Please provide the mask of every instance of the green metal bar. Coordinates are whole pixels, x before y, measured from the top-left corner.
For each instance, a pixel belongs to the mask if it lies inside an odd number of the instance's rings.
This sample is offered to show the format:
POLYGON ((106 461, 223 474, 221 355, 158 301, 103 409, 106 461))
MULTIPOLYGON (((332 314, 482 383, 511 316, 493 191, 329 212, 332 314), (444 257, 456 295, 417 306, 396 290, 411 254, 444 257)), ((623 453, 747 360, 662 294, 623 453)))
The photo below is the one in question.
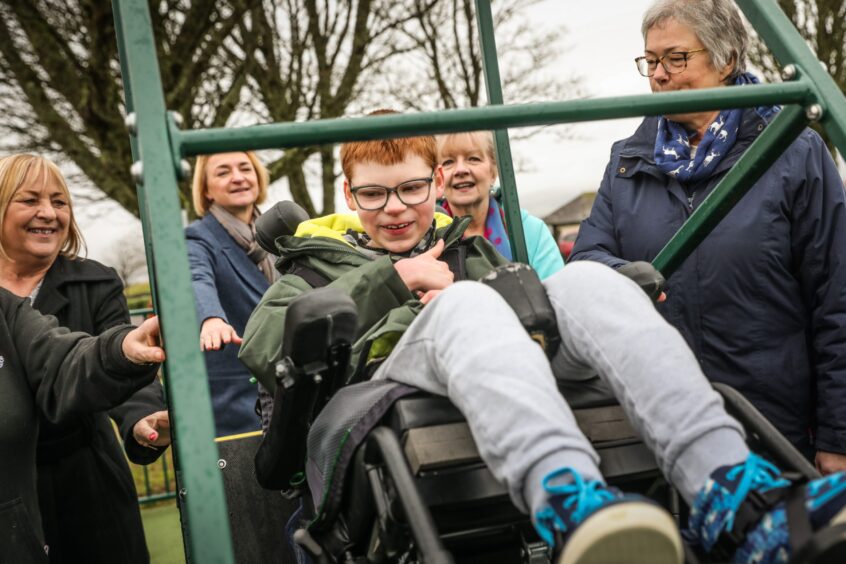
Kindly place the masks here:
POLYGON ((171 492, 169 473, 167 461, 167 456, 161 456, 161 462, 163 474, 165 488, 165 492, 171 492))
POLYGON ((801 79, 793 82, 693 90, 678 92, 539 103, 501 105, 410 114, 327 119, 304 122, 281 123, 235 128, 216 128, 200 130, 183 130, 173 133, 181 157, 228 151, 288 148, 308 145, 476 130, 480 128, 491 129, 589 121, 723 109, 753 107, 766 104, 805 104, 815 101, 810 84, 801 79))
POLYGON ((177 497, 176 492, 168 492, 170 493, 155 494, 148 496, 143 497, 138 499, 138 503, 141 505, 144 505, 163 500, 173 499, 177 497))
POLYGON ((743 197, 803 130, 807 123, 804 108, 796 106, 788 106, 781 111, 723 178, 717 186, 653 260, 653 266, 668 279, 678 268, 696 247, 731 210, 736 203, 743 197))
MULTIPOLYGON (((528 265, 528 256, 522 223, 520 206, 508 133, 507 129, 497 129, 494 133, 498 168, 506 219, 506 226, 513 259, 528 265)), ((476 0, 476 18, 479 31, 484 73, 489 105, 504 105, 497 54, 492 13, 489 0, 476 0)))
POLYGON ((144 480, 145 490, 145 497, 149 497, 152 493, 152 490, 149 477, 149 470, 147 466, 142 466, 144 480))
POLYGON ((148 237, 153 249, 152 264, 155 274, 155 291, 167 355, 166 360, 168 397, 174 416, 175 447, 181 467, 180 486, 185 492, 183 504, 190 534, 186 540, 186 551, 195 561, 230 563, 234 561, 222 479, 216 465, 217 457, 207 373, 198 345, 199 335, 177 193, 176 167, 172 157, 168 121, 147 0, 114 0, 113 7, 122 48, 124 79, 137 116, 137 149, 144 169, 136 172, 139 192, 144 194, 141 212, 149 227, 148 237))
MULTIPOLYGON (((118 52, 124 89, 124 99, 126 112, 128 116, 134 113, 134 100, 130 74, 125 65, 127 58, 123 30, 119 23, 120 6, 118 2, 112 1, 118 52)), ((153 252, 151 241, 149 222, 142 213, 141 217, 142 233, 144 237, 146 259, 148 267, 148 274, 154 309, 156 305, 155 300, 156 293, 154 289, 155 285, 155 277, 152 258, 153 252)), ((130 145, 133 162, 138 161, 138 145, 136 136, 130 133, 130 145)), ((137 190, 139 209, 144 209, 144 190, 137 190)))
POLYGON ((805 78, 812 84, 819 102, 823 107, 823 114, 820 122, 826 130, 842 155, 846 156, 846 98, 831 76, 822 67, 820 62, 810 49, 793 24, 774 0, 737 0, 738 5, 784 69, 792 64, 800 68, 805 78))

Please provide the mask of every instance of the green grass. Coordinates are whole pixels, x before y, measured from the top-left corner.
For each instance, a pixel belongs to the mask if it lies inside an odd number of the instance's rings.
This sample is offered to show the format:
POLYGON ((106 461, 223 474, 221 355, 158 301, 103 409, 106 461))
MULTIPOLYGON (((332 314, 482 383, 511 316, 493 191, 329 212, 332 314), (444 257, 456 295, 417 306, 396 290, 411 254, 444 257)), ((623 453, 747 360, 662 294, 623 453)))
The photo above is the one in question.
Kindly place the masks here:
POLYGON ((151 564, 184 564, 185 561, 179 515, 174 499, 165 503, 150 507, 142 507, 142 516, 147 544, 151 559, 151 564))
MULTIPOLYGON (((185 561, 179 515, 175 499, 141 505, 141 513, 152 564, 183 564, 185 561)), ((150 486, 148 491, 145 484, 144 467, 130 463, 129 465, 132 472, 136 487, 139 496, 162 494, 176 489, 171 451, 169 448, 160 459, 146 467, 150 486), (166 488, 163 460, 167 466, 168 483, 166 488)))

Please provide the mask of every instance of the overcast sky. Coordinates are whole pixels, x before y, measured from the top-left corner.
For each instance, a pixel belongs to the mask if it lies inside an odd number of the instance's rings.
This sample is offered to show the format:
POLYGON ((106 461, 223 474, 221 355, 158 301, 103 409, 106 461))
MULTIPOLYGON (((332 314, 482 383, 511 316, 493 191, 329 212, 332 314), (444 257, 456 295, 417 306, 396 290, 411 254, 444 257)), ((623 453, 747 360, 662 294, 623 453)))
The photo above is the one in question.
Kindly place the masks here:
MULTIPOLYGON (((637 74, 633 61, 642 51, 643 45, 639 30, 642 14, 649 4, 648 0, 602 0, 598 2, 577 2, 573 0, 544 0, 534 7, 528 15, 538 26, 566 29, 561 41, 564 49, 552 68, 566 74, 576 73, 583 77, 583 89, 593 98, 649 92, 647 81, 637 74)), ((583 192, 597 189, 608 158, 612 142, 627 136, 633 132, 639 120, 631 119, 578 124, 571 127, 575 139, 567 140, 539 135, 527 140, 513 143, 514 162, 518 169, 517 184, 522 206, 535 215, 543 216, 583 192)), ((88 243, 90 258, 104 259, 109 246, 126 230, 137 224, 137 220, 114 204, 107 204, 90 213, 82 206, 78 207, 79 221, 88 243)), ((289 196, 286 188, 273 189, 268 204, 289 196)), ((345 211, 346 207, 339 196, 337 209, 345 211)))

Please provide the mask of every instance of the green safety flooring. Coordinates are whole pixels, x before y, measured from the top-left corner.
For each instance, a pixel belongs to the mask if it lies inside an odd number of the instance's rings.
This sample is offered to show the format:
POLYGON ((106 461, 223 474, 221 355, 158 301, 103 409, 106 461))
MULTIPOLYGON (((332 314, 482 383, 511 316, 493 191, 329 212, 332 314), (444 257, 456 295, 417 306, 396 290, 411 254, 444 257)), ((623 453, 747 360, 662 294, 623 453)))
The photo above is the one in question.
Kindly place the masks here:
POLYGON ((184 564, 185 560, 178 511, 174 501, 153 507, 142 508, 141 513, 152 564, 184 564))

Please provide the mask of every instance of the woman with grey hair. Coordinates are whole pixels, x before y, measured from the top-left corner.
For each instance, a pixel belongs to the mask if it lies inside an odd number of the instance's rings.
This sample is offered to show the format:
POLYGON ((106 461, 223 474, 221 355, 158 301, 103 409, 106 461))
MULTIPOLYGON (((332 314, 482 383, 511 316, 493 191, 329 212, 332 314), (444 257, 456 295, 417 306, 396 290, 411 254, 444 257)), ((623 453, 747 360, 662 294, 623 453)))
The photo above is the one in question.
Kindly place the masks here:
MULTIPOLYGON (((789 147, 667 281, 665 301, 656 307, 684 336, 710 380, 728 383, 743 393, 824 475, 846 468, 846 287, 846 199, 843 184, 830 154, 818 134, 807 128, 789 147)), ((645 118, 634 135, 615 144, 590 217, 583 223, 570 260, 595 260, 617 269, 632 261, 651 261, 767 126, 780 107, 766 106, 754 108, 682 113, 645 118)), ((731 0, 657 0, 643 18, 644 53, 635 63, 654 93, 722 87, 736 88, 759 81, 745 69, 749 38, 739 11, 731 0)), ((692 527, 707 548, 730 526, 750 487, 766 492, 779 479, 777 470, 766 473, 740 462, 733 471, 714 477, 713 489, 695 502, 692 527)), ((783 546, 777 542, 762 549, 768 563, 783 546)), ((846 488, 839 480, 832 487, 846 488)), ((828 515, 813 525, 828 522, 828 515)), ((780 532, 770 538, 787 538, 780 532)))

